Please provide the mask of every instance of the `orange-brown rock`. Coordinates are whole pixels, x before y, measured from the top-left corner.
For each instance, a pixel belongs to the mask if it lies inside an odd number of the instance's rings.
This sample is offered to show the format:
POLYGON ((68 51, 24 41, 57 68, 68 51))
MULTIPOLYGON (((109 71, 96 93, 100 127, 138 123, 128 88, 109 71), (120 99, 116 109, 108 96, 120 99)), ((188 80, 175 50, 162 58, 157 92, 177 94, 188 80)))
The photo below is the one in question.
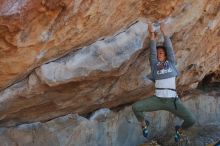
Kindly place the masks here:
POLYGON ((0 126, 9 126, 28 122, 43 121, 70 113, 86 114, 102 107, 114 108, 120 105, 131 103, 137 100, 145 97, 153 93, 153 83, 145 77, 150 71, 147 45, 148 39, 147 26, 146 22, 158 20, 159 21, 165 21, 170 30, 177 60, 177 66, 181 73, 178 79, 178 85, 179 91, 183 92, 197 87, 198 83, 208 74, 215 72, 220 69, 220 37, 219 33, 220 23, 220 14, 219 10, 220 2, 213 0, 170 0, 165 2, 161 0, 147 1, 124 0, 118 1, 79 1, 36 1, 38 0, 30 1, 7 1, 3 0, 0 9, 0 64, 1 68, 0 75, 0 86, 1 90, 0 95, 0 126))
POLYGON ((26 75, 31 72, 31 70, 43 63, 61 56, 71 51, 77 50, 86 45, 88 45, 97 40, 106 36, 115 34, 118 31, 128 26, 142 16, 153 19, 163 18, 169 15, 173 10, 177 3, 177 0, 166 0, 166 6, 161 9, 159 8, 164 5, 164 1, 158 0, 154 2, 150 3, 143 0, 139 1, 133 0, 119 0, 121 1, 113 0, 110 1, 106 0, 101 1, 85 0, 35 0, 1 0, 0 13, 0 46, 1 50, 0 55, 0 65, 1 69, 0 76, 0 90, 12 84, 26 75))

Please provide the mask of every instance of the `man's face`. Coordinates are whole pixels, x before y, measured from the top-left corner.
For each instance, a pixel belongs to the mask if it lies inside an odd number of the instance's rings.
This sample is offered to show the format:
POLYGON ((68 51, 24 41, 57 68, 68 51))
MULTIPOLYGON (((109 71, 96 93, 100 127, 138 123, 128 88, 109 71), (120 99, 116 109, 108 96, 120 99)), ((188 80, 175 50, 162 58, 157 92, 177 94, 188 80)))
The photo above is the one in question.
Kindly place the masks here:
POLYGON ((161 62, 167 61, 166 60, 166 56, 165 52, 162 48, 158 48, 157 51, 157 59, 161 62))

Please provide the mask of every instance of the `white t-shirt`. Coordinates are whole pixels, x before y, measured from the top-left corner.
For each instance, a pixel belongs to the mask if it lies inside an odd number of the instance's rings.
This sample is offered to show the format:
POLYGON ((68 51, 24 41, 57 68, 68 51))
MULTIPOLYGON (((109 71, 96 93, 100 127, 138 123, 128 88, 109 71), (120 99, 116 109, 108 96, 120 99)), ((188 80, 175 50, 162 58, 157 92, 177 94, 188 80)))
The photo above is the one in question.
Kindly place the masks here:
MULTIPOLYGON (((172 77, 170 78, 158 80, 155 81, 155 88, 163 88, 167 88, 176 89, 176 77, 172 77)), ((168 98, 172 98, 177 97, 177 95, 176 91, 165 89, 167 90, 156 90, 158 89, 155 90, 155 94, 157 97, 168 98)))

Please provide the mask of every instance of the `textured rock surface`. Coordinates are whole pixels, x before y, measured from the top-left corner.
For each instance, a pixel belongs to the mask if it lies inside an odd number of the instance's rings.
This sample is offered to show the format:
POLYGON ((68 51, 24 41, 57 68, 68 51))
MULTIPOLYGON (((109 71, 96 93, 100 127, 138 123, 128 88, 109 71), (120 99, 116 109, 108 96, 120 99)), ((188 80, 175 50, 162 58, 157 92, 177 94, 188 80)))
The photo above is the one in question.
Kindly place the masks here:
POLYGON ((152 83, 146 78, 146 74, 150 72, 148 59, 147 38, 147 24, 143 22, 158 20, 167 22, 172 38, 177 58, 177 65, 182 74, 178 79, 178 88, 181 93, 187 91, 196 87, 198 83, 207 75, 214 72, 219 72, 220 64, 220 41, 219 36, 220 20, 219 1, 213 0, 170 0, 165 2, 161 0, 157 0, 149 2, 132 0, 112 1, 72 1, 68 0, 64 1, 23 1, 3 0, 0 9, 0 64, 1 68, 0 75, 0 87, 2 90, 0 93, 0 125, 5 126, 17 125, 17 124, 49 120, 56 117, 70 113, 86 114, 103 107, 112 108, 125 104, 128 104, 152 94, 152 83))
POLYGON ((176 6, 177 0, 166 0, 166 6, 164 6, 163 1, 159 1, 150 3, 143 0, 138 1, 134 0, 111 0, 113 1, 104 0, 100 1, 96 0, 38 0, 1 0, 0 13, 0 42, 1 46, 0 63, 1 68, 5 68, 0 73, 0 88, 4 88, 28 73, 34 68, 45 62, 63 55, 71 51, 73 51, 85 46, 105 36, 112 35, 117 31, 126 27, 143 15, 148 18, 154 19, 163 18, 171 13, 172 9, 176 6), (162 5, 165 8, 158 10, 162 5))
MULTIPOLYGON (((106 109, 102 109, 92 114, 88 119, 72 114, 43 123, 38 122, 30 124, 25 124, 9 128, 0 128, 0 134, 1 146, 12 146, 16 145, 23 146, 85 146, 136 146, 146 141, 142 135, 140 127, 137 123, 137 121, 130 107, 127 107, 117 112, 106 109)), ((186 95, 185 99, 188 99, 185 103, 195 114, 198 120, 197 125, 189 131, 190 135, 191 146, 204 146, 217 140, 220 138, 219 134, 220 126, 214 126, 216 121, 220 121, 220 116, 216 116, 220 114, 220 96, 215 94, 220 92, 214 92, 206 93, 199 91, 190 94, 196 97, 188 98, 186 95), (205 125, 209 122, 209 126, 205 125)), ((173 145, 173 127, 171 128, 174 124, 180 122, 180 120, 176 118, 171 114, 164 111, 156 112, 146 113, 146 118, 151 121, 150 130, 150 138, 156 137, 159 138, 169 135, 163 145, 165 146, 169 146, 173 145), (172 140, 168 143, 169 138, 172 140)))

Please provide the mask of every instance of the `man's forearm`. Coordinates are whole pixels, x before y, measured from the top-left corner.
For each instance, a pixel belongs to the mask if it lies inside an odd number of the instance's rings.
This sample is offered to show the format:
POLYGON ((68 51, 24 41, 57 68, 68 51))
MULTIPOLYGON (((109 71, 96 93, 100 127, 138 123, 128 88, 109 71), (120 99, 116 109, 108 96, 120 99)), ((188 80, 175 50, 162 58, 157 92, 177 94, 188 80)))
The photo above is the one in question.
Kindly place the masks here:
POLYGON ((151 23, 150 25, 149 23, 148 27, 150 39, 150 46, 149 44, 150 52, 150 62, 151 66, 155 63, 157 62, 157 56, 156 47, 155 34, 151 23))
POLYGON ((170 39, 167 35, 164 35, 164 45, 166 48, 167 56, 168 60, 173 61, 171 62, 175 62, 175 58, 173 48, 172 43, 170 39))
POLYGON ((150 46, 149 44, 150 52, 150 62, 151 66, 157 62, 157 56, 156 45, 155 36, 150 36, 150 46))

